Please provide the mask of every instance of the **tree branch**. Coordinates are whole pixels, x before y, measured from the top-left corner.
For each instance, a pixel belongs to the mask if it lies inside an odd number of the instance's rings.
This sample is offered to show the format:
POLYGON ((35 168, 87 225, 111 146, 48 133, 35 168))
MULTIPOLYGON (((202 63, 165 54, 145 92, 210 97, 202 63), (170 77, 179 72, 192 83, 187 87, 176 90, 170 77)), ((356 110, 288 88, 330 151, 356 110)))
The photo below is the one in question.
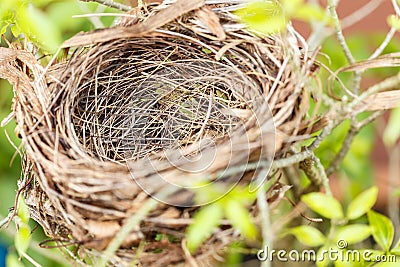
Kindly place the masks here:
POLYGON ((108 7, 117 9, 122 11, 127 12, 133 9, 132 7, 119 3, 115 2, 111 0, 81 0, 79 1, 86 2, 96 2, 103 5, 108 7))

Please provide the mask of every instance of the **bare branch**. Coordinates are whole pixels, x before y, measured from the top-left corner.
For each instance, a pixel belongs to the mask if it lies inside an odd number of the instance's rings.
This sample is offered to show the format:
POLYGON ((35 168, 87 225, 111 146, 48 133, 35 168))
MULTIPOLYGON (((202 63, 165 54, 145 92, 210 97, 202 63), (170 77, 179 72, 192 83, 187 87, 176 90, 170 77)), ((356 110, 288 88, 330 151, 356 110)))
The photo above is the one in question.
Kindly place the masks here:
POLYGON ((108 7, 113 8, 126 12, 132 10, 133 8, 129 6, 119 3, 115 2, 111 0, 81 0, 79 1, 86 2, 96 2, 103 5, 108 7))

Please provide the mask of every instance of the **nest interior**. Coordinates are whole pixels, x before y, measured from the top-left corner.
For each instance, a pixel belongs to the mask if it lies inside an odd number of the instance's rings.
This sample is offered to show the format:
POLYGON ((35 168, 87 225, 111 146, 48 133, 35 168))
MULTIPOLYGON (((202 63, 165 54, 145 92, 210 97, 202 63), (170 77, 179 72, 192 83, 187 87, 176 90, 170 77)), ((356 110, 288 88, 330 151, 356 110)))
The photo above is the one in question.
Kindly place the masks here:
MULTIPOLYGON (((162 190, 158 178, 161 174, 175 182, 211 176, 226 169, 262 159, 285 157, 287 149, 295 142, 310 137, 304 132, 313 120, 305 120, 309 94, 304 85, 312 74, 312 61, 302 54, 297 33, 291 30, 284 36, 259 37, 238 24, 232 12, 243 3, 215 5, 215 1, 205 1, 205 5, 198 9, 189 11, 153 30, 131 38, 117 38, 88 45, 82 43, 66 61, 43 68, 30 52, 3 48, 0 64, 0 75, 13 83, 15 92, 14 115, 18 125, 16 131, 22 139, 25 150, 24 179, 23 189, 33 218, 41 224, 48 236, 60 244, 77 244, 82 252, 95 256, 106 247, 128 219, 138 213, 152 194, 162 190), (207 168, 192 172, 193 160, 197 160, 195 170, 206 161, 207 168), (217 25, 204 20, 204 11, 217 25), (209 156, 211 150, 215 160, 208 162, 209 156), (145 191, 138 180, 146 182, 145 191)), ((142 265, 161 266, 182 263, 188 260, 181 243, 196 208, 179 208, 161 202, 140 220, 140 224, 127 236, 111 262, 116 265, 126 265, 138 257, 142 265), (164 233, 174 237, 174 242, 155 240, 157 233, 164 233)), ((227 245, 241 236, 229 224, 218 229, 199 249, 193 257, 202 263, 215 260, 218 253, 223 253, 227 245)), ((160 13, 175 6, 166 0, 163 4, 148 10, 144 19, 133 20, 143 24, 160 13)), ((102 35, 111 36, 132 26, 122 25, 100 31, 102 35)), ((189 199, 173 196, 177 205, 189 199)), ((254 208, 253 217, 259 216, 254 208)))

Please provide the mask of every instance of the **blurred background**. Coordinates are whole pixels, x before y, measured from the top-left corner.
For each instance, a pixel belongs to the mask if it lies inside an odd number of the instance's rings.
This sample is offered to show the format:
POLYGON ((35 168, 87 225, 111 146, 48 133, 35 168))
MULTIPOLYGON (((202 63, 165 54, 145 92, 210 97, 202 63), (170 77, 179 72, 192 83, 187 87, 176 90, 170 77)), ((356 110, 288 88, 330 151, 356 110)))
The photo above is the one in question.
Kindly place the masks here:
MULTIPOLYGON (((386 126, 390 112, 387 112, 382 118, 362 130, 355 140, 339 171, 331 178, 334 194, 346 202, 366 188, 374 184, 378 185, 380 189, 378 202, 375 208, 383 213, 387 213, 387 203, 393 196, 387 191, 391 188, 399 188, 399 176, 400 150, 398 144, 389 146, 382 141, 383 132, 386 126)), ((345 24, 345 33, 351 50, 357 60, 367 59, 370 54, 376 49, 384 39, 389 29, 387 22, 387 16, 394 13, 391 2, 387 0, 341 0, 337 11, 345 24)), ((115 17, 105 17, 73 18, 71 16, 91 13, 120 12, 94 3, 86 3, 75 0, 33 0, 33 6, 38 12, 37 24, 46 30, 49 38, 54 38, 53 43, 58 44, 80 31, 88 31, 96 28, 109 27, 113 22, 115 17)), ((15 124, 12 120, 0 132, 0 219, 4 219, 14 205, 17 181, 21 174, 21 160, 16 151, 20 144, 20 140, 14 135, 15 124)), ((33 229, 33 240, 27 253, 43 266, 69 266, 57 251, 40 249, 38 244, 47 238, 31 219, 31 229, 33 229)), ((328 37, 322 45, 321 56, 320 60, 330 67, 333 71, 347 64, 345 58, 334 37, 328 37)), ((349 127, 349 123, 343 123, 321 146, 317 152, 323 163, 327 163, 340 148, 338 140, 343 139, 349 127)), ((13 93, 10 85, 5 80, 0 80, 0 120, 6 119, 11 110, 13 93)), ((13 241, 15 228, 12 224, 7 230, 0 232, 0 267, 6 266, 5 257, 7 253, 14 253, 13 241)), ((381 80, 396 73, 398 69, 366 71, 367 79, 363 79, 362 88, 366 88, 373 83, 381 80)), ((400 41, 398 33, 386 48, 384 53, 400 51, 400 41)), ((310 33, 310 26, 300 21, 294 21, 295 27, 307 38, 310 33)), ((5 39, 12 41, 16 40, 11 31, 7 29, 5 39)), ((118 1, 135 7, 136 1, 132 0, 118 1)), ((0 0, 0 15, 2 7, 10 0, 0 0)), ((326 1, 314 1, 322 5, 326 7, 326 1)), ((22 263, 26 266, 32 265, 24 259, 22 263)), ((3 38, 0 46, 7 46, 3 38)))

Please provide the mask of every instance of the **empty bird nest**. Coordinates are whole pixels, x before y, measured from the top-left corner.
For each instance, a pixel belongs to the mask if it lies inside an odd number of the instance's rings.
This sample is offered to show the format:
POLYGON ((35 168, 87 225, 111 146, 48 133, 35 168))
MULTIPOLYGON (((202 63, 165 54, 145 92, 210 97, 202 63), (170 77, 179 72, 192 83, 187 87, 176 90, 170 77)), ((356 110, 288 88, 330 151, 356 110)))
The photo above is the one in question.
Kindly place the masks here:
MULTIPOLYGON (((144 266, 168 266, 195 260, 200 264, 223 259, 226 248, 233 240, 240 240, 240 235, 227 221, 212 234, 192 256, 185 249, 185 231, 198 207, 203 203, 196 202, 196 188, 206 185, 232 188, 236 184, 262 183, 266 176, 258 176, 257 167, 268 169, 273 159, 285 157, 293 144, 310 137, 315 119, 307 119, 309 93, 305 86, 313 74, 313 62, 304 53, 299 35, 290 26, 286 34, 262 37, 248 31, 238 22, 232 11, 242 7, 242 1, 169 1, 127 14, 115 27, 77 35, 64 44, 64 50, 69 52, 67 59, 42 66, 31 52, 1 47, 0 76, 14 84, 15 95, 13 107, 17 126, 16 133, 21 137, 24 148, 24 179, 21 187, 33 217, 44 229, 57 246, 76 245, 78 252, 75 259, 83 261, 83 255, 101 255, 128 222, 136 222, 116 245, 110 264, 126 265, 135 260, 144 266), (156 238, 159 233, 174 237, 172 241, 156 238)), ((254 217, 260 216, 257 209, 249 207, 254 217)))

